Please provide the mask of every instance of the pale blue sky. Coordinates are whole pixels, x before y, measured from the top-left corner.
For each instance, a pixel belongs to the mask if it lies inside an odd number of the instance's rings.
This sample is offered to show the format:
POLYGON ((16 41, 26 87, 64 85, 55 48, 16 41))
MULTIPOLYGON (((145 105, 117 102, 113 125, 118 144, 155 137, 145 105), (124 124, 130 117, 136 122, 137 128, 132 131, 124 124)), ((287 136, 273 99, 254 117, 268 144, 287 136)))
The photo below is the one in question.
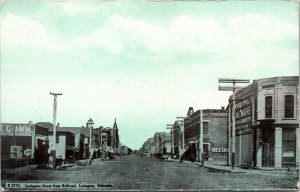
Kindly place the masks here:
POLYGON ((61 126, 83 126, 89 118, 94 119, 95 127, 104 126, 112 126, 115 116, 119 125, 121 142, 136 150, 157 131, 166 131, 166 124, 174 122, 177 116, 184 116, 191 105, 196 110, 202 108, 219 108, 226 105, 230 92, 218 92, 218 77, 226 77, 255 79, 275 76, 298 75, 299 50, 298 27, 298 4, 292 1, 210 1, 206 2, 194 1, 161 2, 139 1, 117 1, 105 2, 97 0, 91 1, 60 1, 56 0, 30 1, 10 0, 1 4, 1 122, 10 123, 21 123, 45 121, 52 122, 53 98, 49 93, 51 91, 64 93, 58 99, 58 120, 61 126))

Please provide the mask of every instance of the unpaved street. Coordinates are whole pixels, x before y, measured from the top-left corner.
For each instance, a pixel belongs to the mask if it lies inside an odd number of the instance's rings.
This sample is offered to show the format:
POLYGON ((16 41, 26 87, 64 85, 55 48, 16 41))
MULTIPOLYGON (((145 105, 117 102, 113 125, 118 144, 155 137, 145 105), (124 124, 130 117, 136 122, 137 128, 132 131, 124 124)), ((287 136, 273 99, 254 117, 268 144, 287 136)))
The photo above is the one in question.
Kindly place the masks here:
POLYGON ((36 170, 32 172, 34 179, 28 180, 22 180, 17 182, 36 183, 81 183, 85 184, 90 183, 104 185, 111 185, 111 187, 98 188, 97 190, 118 189, 278 189, 295 188, 296 183, 298 178, 297 173, 287 172, 282 172, 272 176, 272 173, 259 174, 241 173, 215 172, 211 171, 206 168, 202 168, 195 164, 188 162, 181 163, 177 162, 168 162, 146 157, 140 157, 136 155, 119 156, 116 160, 108 161, 100 161, 97 159, 89 166, 77 166, 64 170, 57 171, 49 170, 36 170))

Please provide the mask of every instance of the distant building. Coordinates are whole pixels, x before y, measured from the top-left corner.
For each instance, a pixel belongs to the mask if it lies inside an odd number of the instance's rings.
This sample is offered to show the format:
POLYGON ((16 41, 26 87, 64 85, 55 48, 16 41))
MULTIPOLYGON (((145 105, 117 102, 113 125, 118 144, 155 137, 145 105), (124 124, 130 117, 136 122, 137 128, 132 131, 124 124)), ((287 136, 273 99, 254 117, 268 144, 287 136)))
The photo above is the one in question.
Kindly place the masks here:
POLYGON ((166 134, 162 136, 162 142, 163 154, 171 154, 173 146, 172 145, 172 138, 171 133, 166 133, 166 134))
POLYGON ((53 128, 48 130, 49 136, 48 135, 49 141, 50 150, 53 150, 53 142, 55 139, 56 147, 55 145, 56 151, 56 155, 57 157, 61 156, 62 159, 71 160, 73 160, 75 156, 75 140, 74 133, 70 132, 71 131, 57 130, 56 132, 56 136, 54 139, 53 134, 53 128))
MULTIPOLYGON (((174 152, 175 158, 179 158, 183 153, 185 150, 183 141, 184 137, 183 122, 178 120, 176 121, 175 121, 172 127, 173 129, 173 133, 172 137, 175 137, 173 138, 174 146, 174 152)), ((172 134, 172 131, 171 132, 172 134)))
POLYGON ((124 155, 130 155, 132 153, 132 149, 124 145, 123 145, 119 148, 121 148, 121 154, 124 155))
MULTIPOLYGON (((236 132, 234 133, 236 138, 235 149, 235 164, 238 165, 246 164, 253 167, 263 167, 280 168, 295 167, 297 162, 299 162, 299 147, 296 143, 300 135, 299 122, 299 107, 297 103, 299 79, 299 76, 291 76, 287 77, 277 77, 260 79, 255 81, 240 91, 236 92, 235 97, 236 103, 235 108, 236 132)), ((232 139, 232 118, 233 104, 231 95, 229 102, 229 123, 231 137, 229 137, 230 149, 232 149, 231 143, 232 139)))
POLYGON ((149 156, 153 156, 154 154, 154 148, 155 150, 154 142, 154 138, 150 138, 145 142, 144 143, 140 150, 141 153, 146 154, 149 156))
POLYGON ((164 143, 164 137, 169 133, 163 132, 156 132, 154 135, 154 155, 158 156, 159 158, 163 153, 164 151, 163 150, 165 146, 164 147, 163 141, 164 143))
POLYGON ((122 154, 124 155, 127 155, 128 153, 128 147, 124 145, 121 146, 122 150, 122 154))

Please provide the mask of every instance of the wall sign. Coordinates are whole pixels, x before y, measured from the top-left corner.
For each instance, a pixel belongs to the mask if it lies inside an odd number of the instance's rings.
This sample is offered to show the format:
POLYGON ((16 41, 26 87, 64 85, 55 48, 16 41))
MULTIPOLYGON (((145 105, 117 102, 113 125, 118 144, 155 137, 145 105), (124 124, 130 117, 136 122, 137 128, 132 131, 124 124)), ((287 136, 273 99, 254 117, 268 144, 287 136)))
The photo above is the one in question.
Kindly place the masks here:
POLYGON ((24 152, 25 157, 26 156, 30 156, 32 152, 32 150, 30 149, 25 149, 24 152))

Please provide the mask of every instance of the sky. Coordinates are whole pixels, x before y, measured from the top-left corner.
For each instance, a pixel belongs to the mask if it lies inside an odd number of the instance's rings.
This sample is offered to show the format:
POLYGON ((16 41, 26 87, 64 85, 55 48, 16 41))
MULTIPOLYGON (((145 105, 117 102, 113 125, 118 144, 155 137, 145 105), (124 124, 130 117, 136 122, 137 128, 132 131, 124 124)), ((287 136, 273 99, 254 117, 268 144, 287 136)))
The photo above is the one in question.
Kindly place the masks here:
POLYGON ((61 126, 84 127, 89 118, 94 119, 94 127, 112 127, 116 117, 121 143, 133 149, 139 149, 145 141, 157 132, 163 131, 170 132, 166 128, 166 124, 173 123, 178 116, 185 116, 189 107, 193 107, 195 111, 199 109, 218 109, 226 106, 231 93, 218 91, 218 78, 230 78, 255 79, 279 76, 299 76, 299 12, 299 4, 295 1, 269 1, 165 1, 161 2, 137 0, 107 1, 93 0, 80 1, 70 0, 29 0, 25 1, 13 0, 1 0, 0 9, 1 24, 0 28, 1 52, 0 62, 1 74, 1 123, 53 122, 53 97, 50 92, 63 93, 58 97, 57 120, 61 126))

